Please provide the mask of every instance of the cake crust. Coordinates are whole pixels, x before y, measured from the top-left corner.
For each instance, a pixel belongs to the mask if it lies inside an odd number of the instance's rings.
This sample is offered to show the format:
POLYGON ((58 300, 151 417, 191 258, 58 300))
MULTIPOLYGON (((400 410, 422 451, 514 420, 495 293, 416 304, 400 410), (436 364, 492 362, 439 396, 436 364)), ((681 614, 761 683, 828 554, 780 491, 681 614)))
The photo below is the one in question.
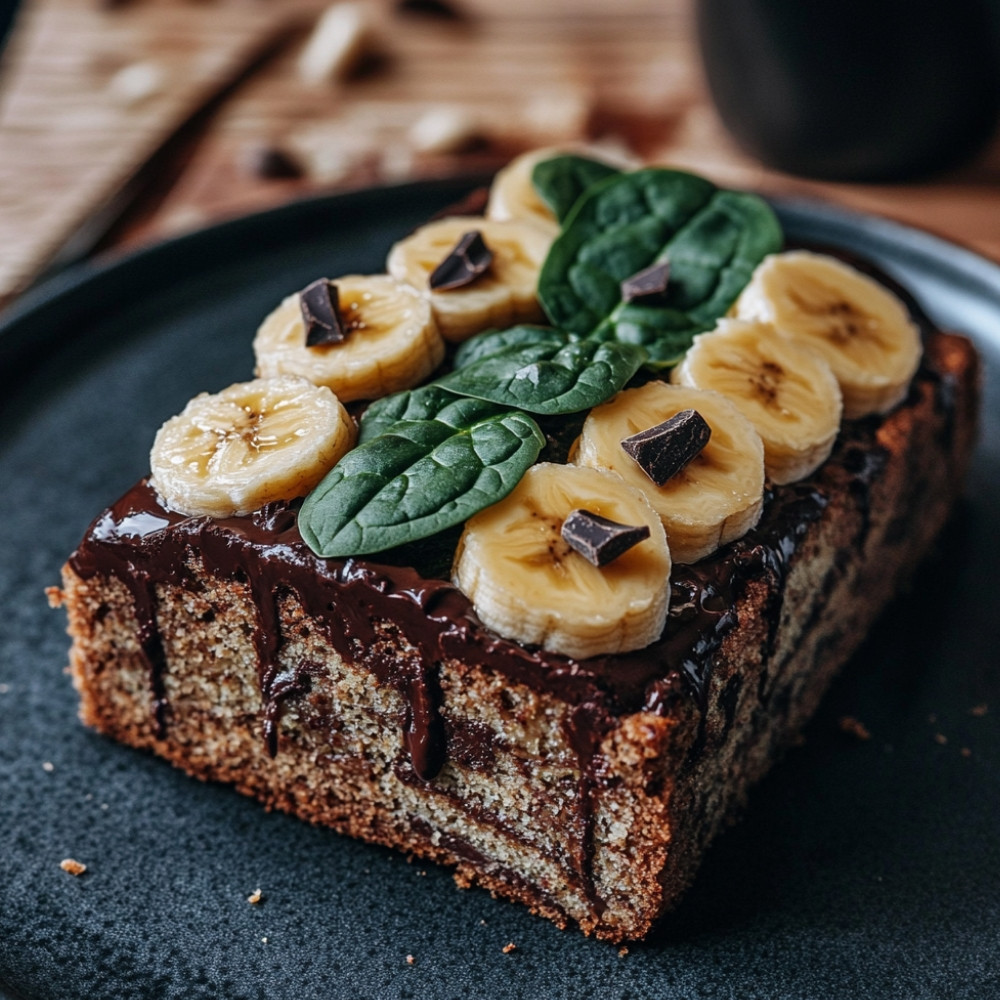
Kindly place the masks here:
POLYGON ((453 866, 460 885, 476 884, 526 904, 543 916, 613 941, 641 938, 690 883, 708 844, 812 713, 829 682, 928 548, 957 497, 974 436, 979 380, 975 351, 963 337, 933 333, 907 401, 886 417, 846 423, 831 461, 807 481, 773 491, 758 529, 701 564, 678 568, 667 631, 648 651, 580 662, 519 647, 487 632, 455 589, 398 567, 316 558, 297 539, 294 508, 283 504, 248 518, 213 522, 169 514, 141 484, 96 521, 64 570, 63 600, 69 612, 72 673, 85 723, 124 743, 152 750, 198 778, 225 781, 267 805, 360 838, 453 866))

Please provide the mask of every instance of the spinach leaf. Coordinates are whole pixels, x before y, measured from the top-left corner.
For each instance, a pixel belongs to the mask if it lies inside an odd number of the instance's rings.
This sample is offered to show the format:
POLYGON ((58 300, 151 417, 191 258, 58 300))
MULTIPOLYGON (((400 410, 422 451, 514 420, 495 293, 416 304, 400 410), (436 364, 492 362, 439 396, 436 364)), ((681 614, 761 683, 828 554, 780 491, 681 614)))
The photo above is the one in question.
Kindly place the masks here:
POLYGON ((562 346, 567 342, 566 334, 554 328, 525 324, 502 330, 486 331, 471 338, 460 345, 454 357, 454 369, 463 368, 482 358, 494 355, 508 348, 542 343, 555 344, 562 346))
POLYGON ((553 324, 576 333, 645 347, 654 365, 675 363, 697 333, 710 328, 728 309, 765 255, 781 248, 783 235, 773 212, 762 199, 747 193, 719 190, 707 180, 680 171, 652 168, 611 177, 588 190, 550 250, 539 279, 539 297, 553 324), (670 262, 670 280, 663 303, 622 302, 620 282, 666 257, 670 262))
MULTIPOLYGON (((359 445, 387 432, 390 427, 401 420, 412 421, 439 419, 454 426, 462 423, 462 416, 467 410, 463 407, 456 412, 449 408, 463 401, 463 397, 457 396, 432 383, 412 390, 401 391, 379 399, 370 404, 361 416, 359 434, 359 445)), ((474 418, 480 411, 473 411, 474 418)))
POLYGON ((535 421, 525 414, 508 412, 479 400, 457 400, 464 405, 448 410, 449 404, 433 419, 398 420, 384 433, 348 452, 304 501, 297 520, 303 538, 312 550, 322 557, 353 556, 377 552, 426 537, 460 523, 508 494, 535 460, 545 441, 535 421))
POLYGON ((539 414, 564 414, 590 408, 604 402, 622 388, 648 357, 645 349, 637 345, 577 338, 562 331, 552 330, 537 341, 505 346, 490 354, 481 354, 465 366, 438 380, 437 385, 452 392, 539 414))
POLYGON ((594 184, 619 173, 618 169, 603 162, 572 154, 565 154, 536 164, 532 172, 532 183, 541 200, 550 208, 558 221, 562 223, 583 193, 594 184))

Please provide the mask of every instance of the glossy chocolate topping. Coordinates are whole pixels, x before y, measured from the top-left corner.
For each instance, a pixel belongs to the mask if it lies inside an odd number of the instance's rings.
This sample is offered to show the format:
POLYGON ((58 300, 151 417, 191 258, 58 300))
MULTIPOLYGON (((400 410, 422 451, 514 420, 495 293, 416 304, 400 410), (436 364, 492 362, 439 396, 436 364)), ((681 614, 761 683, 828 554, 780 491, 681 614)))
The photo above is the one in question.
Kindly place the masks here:
POLYGON ((766 497, 764 516, 755 530, 696 565, 673 567, 670 615, 662 638, 643 650, 579 661, 503 639, 483 626, 467 598, 446 581, 425 579, 412 568, 359 559, 323 559, 314 555, 301 539, 296 524, 296 502, 272 504, 248 516, 220 519, 190 517, 165 509, 147 482, 140 482, 95 521, 69 563, 80 577, 112 576, 126 584, 134 599, 142 644, 148 662, 159 726, 167 722, 162 677, 165 664, 154 612, 156 584, 197 585, 187 559, 200 553, 204 574, 250 588, 258 616, 253 633, 259 664, 259 680, 267 715, 265 734, 272 754, 275 750, 277 709, 281 699, 306 682, 280 672, 277 663, 282 641, 278 605, 283 596, 292 592, 341 655, 364 663, 380 681, 398 688, 409 706, 405 729, 416 772, 427 778, 437 771, 443 751, 435 694, 438 663, 449 658, 485 665, 537 690, 549 692, 572 705, 600 708, 574 741, 587 743, 617 715, 642 708, 667 715, 679 697, 694 697, 704 708, 713 656, 725 636, 736 624, 734 605, 751 580, 768 578, 780 583, 806 531, 827 506, 827 480, 847 476, 860 508, 865 505, 869 482, 879 466, 872 422, 858 422, 845 433, 832 459, 815 479, 776 489, 766 497), (414 652, 402 651, 385 641, 378 623, 394 623, 414 652))

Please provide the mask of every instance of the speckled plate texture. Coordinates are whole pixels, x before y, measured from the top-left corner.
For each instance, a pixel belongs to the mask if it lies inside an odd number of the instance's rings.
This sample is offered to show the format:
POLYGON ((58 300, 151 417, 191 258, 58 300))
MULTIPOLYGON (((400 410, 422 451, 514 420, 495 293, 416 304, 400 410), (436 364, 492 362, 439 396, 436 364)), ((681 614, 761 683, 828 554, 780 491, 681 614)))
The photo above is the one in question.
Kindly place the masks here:
POLYGON ((155 757, 113 743, 81 727, 69 678, 63 612, 48 609, 43 592, 94 516, 146 471, 154 430, 192 396, 251 376, 254 327, 282 296, 320 275, 380 271, 389 245, 468 190, 468 181, 374 190, 310 201, 229 223, 126 257, 66 274, 26 297, 0 327, 0 485, 0 991, 31 1000, 214 998, 696 998, 994 998, 1000 996, 1000 735, 1000 268, 958 247, 902 226, 810 204, 778 204, 789 238, 839 245, 871 258, 908 285, 940 324, 972 334, 988 362, 983 431, 964 502, 933 555, 838 680, 797 748, 754 790, 742 821, 718 838, 681 907, 645 942, 623 950, 556 927, 480 890, 459 891, 448 873, 264 810, 229 788, 194 781, 155 757), (845 715, 862 720, 870 739, 847 735, 838 724, 845 715), (75 879, 59 868, 66 857, 88 865, 75 879))

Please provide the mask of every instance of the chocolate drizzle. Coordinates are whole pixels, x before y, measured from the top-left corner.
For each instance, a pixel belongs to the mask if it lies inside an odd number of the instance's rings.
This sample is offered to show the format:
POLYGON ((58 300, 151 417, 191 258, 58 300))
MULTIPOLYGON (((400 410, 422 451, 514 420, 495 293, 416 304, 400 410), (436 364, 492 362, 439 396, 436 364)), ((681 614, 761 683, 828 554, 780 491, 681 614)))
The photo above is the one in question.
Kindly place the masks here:
POLYGON ((155 611, 156 597, 155 586, 150 578, 132 588, 132 593, 138 625, 138 635, 142 652, 149 669, 155 735, 159 740, 166 736, 166 718, 169 707, 163 679, 166 668, 166 660, 155 611))
MULTIPOLYGON (((662 638, 642 650, 579 661, 505 640, 481 625, 468 599, 446 581, 424 579, 412 568, 352 559, 320 559, 305 546, 296 527, 297 503, 277 503, 248 516, 217 520, 183 515, 164 509, 149 484, 141 481, 95 521, 70 563, 80 577, 114 576, 126 584, 133 596, 159 719, 165 711, 163 677, 166 666, 156 624, 155 589, 158 584, 185 584, 189 559, 199 558, 207 575, 248 588, 258 619, 252 623, 268 748, 276 752, 280 701, 307 685, 304 672, 293 675, 282 665, 281 600, 294 596, 340 655, 364 663, 380 682, 400 690, 407 708, 402 722, 414 770, 427 781, 434 777, 444 759, 445 737, 439 713, 438 668, 446 658, 481 664, 535 690, 549 692, 572 706, 586 706, 586 723, 571 740, 581 752, 613 724, 614 716, 641 709, 668 716, 682 697, 693 697, 702 710, 706 709, 713 659, 726 635, 738 624, 735 607, 752 579, 781 583, 802 538, 827 505, 827 487, 822 478, 777 489, 766 498, 763 520, 753 532, 695 565, 673 567, 670 615, 662 638)), ((869 469, 850 471, 844 460, 852 448, 873 449, 871 430, 862 425, 846 437, 825 475, 867 479, 869 469)))

